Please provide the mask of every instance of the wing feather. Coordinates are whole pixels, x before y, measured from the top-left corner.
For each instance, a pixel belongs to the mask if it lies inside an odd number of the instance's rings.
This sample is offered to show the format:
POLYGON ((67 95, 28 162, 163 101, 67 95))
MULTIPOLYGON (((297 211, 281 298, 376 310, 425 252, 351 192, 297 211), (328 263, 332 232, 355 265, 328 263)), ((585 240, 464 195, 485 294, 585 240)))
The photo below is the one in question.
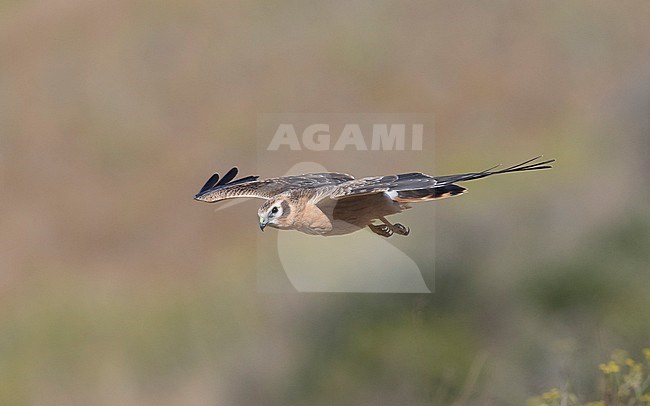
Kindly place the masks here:
POLYGON ((400 191, 426 189, 433 188, 437 184, 437 180, 431 176, 416 172, 403 174, 363 178, 351 181, 341 185, 334 190, 330 195, 331 198, 336 200, 352 196, 364 195, 394 191, 398 192, 400 191))
POLYGON ((553 159, 532 163, 543 156, 538 156, 528 160, 519 164, 500 170, 495 171, 500 165, 490 168, 480 172, 468 173, 443 176, 439 176, 435 178, 440 185, 447 185, 452 183, 478 179, 497 174, 528 171, 546 169, 552 168, 551 163, 555 162, 555 159, 553 159))
POLYGON ((194 198, 199 201, 214 202, 232 198, 249 197, 267 199, 289 190, 300 189, 309 192, 310 200, 316 202, 328 197, 335 200, 358 196, 380 193, 387 193, 396 201, 411 201, 442 197, 462 193, 465 189, 453 184, 459 182, 477 179, 497 174, 535 170, 551 168, 552 160, 536 162, 540 156, 501 170, 495 170, 498 166, 479 172, 433 177, 419 172, 355 179, 350 175, 331 172, 279 177, 259 181, 257 176, 249 176, 234 180, 238 172, 237 168, 233 168, 220 179, 218 173, 211 176, 194 198))
POLYGON ((340 185, 330 192, 329 197, 335 200, 356 196, 380 193, 390 193, 391 198, 396 201, 403 201, 415 199, 419 200, 443 197, 462 193, 465 189, 453 184, 459 182, 477 179, 497 174, 545 169, 551 168, 554 159, 536 162, 541 156, 534 158, 513 166, 500 170, 495 170, 497 166, 478 172, 433 177, 422 173, 417 172, 394 175, 362 178, 350 181, 340 185))
POLYGON ((326 186, 337 185, 352 180, 352 176, 340 173, 317 173, 293 176, 288 176, 258 180, 258 176, 250 176, 236 180, 233 180, 238 172, 237 168, 233 168, 219 181, 219 174, 214 174, 206 183, 194 197, 197 200, 211 203, 233 198, 257 198, 268 199, 276 195, 292 189, 312 189, 326 186))

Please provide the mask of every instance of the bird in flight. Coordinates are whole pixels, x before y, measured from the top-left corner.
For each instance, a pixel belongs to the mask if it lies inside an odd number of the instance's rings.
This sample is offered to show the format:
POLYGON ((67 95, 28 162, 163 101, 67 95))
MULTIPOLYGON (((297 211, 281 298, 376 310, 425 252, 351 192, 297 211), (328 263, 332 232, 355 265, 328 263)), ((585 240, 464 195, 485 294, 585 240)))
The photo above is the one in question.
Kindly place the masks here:
POLYGON ((456 183, 482 178, 497 174, 548 169, 555 160, 538 161, 541 156, 501 170, 496 170, 500 165, 478 172, 441 176, 430 176, 419 172, 362 178, 357 179, 347 174, 330 172, 288 176, 258 180, 258 176, 248 176, 235 180, 238 170, 235 166, 221 178, 215 172, 193 198, 199 201, 211 203, 234 198, 259 198, 266 199, 258 211, 259 226, 262 231, 268 226, 282 230, 295 230, 314 235, 330 236, 348 234, 366 227, 380 236, 389 237, 394 234, 406 236, 411 230, 400 223, 390 223, 386 217, 410 208, 410 204, 458 195, 467 190, 456 183))

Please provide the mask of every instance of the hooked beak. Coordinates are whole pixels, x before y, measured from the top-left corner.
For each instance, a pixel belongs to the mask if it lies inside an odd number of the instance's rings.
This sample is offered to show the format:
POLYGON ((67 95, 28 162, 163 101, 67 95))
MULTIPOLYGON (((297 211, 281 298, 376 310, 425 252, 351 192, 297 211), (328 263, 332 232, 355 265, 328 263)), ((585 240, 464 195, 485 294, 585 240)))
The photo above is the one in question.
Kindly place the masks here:
POLYGON ((264 231, 264 229, 269 221, 266 220, 262 217, 260 217, 259 220, 259 226, 261 231, 264 231))

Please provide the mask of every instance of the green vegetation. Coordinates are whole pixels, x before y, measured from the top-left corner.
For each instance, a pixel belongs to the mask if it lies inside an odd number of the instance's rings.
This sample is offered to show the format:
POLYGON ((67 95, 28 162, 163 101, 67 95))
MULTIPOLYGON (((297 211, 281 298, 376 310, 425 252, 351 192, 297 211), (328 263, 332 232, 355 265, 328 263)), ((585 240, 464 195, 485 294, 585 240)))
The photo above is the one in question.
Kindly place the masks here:
POLYGON ((602 395, 601 400, 593 401, 586 403, 579 402, 578 397, 573 393, 567 390, 563 391, 553 388, 540 396, 528 399, 527 406, 578 406, 582 405, 589 406, 623 405, 632 406, 650 404, 650 348, 643 348, 644 360, 640 362, 628 357, 628 352, 621 350, 613 351, 610 362, 600 364, 599 368, 603 375, 599 385, 602 389, 602 395))

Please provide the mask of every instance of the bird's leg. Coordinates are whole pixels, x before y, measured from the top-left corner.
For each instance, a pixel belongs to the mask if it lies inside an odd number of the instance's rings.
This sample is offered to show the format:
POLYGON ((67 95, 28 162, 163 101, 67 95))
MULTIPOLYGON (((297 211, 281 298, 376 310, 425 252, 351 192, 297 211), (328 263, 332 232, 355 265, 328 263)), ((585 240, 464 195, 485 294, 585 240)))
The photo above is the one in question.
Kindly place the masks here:
POLYGON ((378 225, 369 224, 368 226, 371 230, 373 232, 381 236, 385 237, 389 237, 394 234, 393 233, 392 229, 388 226, 386 224, 382 224, 378 225))
POLYGON ((384 217, 379 217, 379 221, 380 220, 393 232, 397 234, 405 236, 409 235, 410 231, 410 228, 406 227, 403 225, 399 223, 392 224, 384 217))

